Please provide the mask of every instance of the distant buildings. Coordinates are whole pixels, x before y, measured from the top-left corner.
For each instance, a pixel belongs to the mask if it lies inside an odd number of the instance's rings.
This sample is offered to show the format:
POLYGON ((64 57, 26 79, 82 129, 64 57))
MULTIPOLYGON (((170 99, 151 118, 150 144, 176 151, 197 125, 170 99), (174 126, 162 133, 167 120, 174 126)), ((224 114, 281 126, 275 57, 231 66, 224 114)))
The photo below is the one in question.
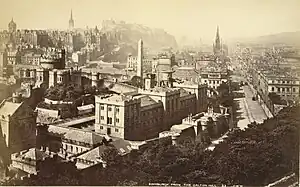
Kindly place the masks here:
POLYGON ((17 24, 14 22, 13 17, 12 19, 9 23, 8 25, 8 29, 9 33, 15 33, 17 29, 17 24))
POLYGON ((203 84, 207 84, 210 88, 216 89, 223 83, 227 83, 229 78, 229 74, 228 73, 227 68, 223 68, 214 63, 212 63, 207 66, 207 67, 200 70, 201 83, 203 84))

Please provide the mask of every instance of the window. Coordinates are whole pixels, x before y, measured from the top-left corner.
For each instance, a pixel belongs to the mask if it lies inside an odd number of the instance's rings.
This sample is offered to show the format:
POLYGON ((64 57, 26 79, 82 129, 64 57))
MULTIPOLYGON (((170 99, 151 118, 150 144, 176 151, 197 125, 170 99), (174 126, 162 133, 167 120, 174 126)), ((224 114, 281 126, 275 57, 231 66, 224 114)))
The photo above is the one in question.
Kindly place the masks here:
POLYGON ((40 80, 41 82, 43 77, 41 76, 40 76, 40 80))
POLYGON ((120 108, 116 107, 116 113, 119 113, 119 109, 120 108))
POLYGON ((112 111, 112 107, 109 106, 108 109, 108 111, 112 111))
POLYGON ((73 146, 71 146, 71 152, 73 152, 73 146))
POLYGON ((100 129, 103 129, 103 126, 100 126, 100 129))
POLYGON ((280 92, 280 88, 277 88, 277 91, 280 92))
POLYGON ((272 92, 274 92, 274 87, 271 88, 272 92))
POLYGON ((290 81, 287 81, 287 84, 290 84, 290 81))
POLYGON ((104 116, 100 116, 100 119, 103 120, 104 120, 104 116))
POLYGON ((116 127, 115 132, 119 132, 119 131, 116 127))
POLYGON ((112 119, 113 118, 109 117, 108 116, 107 121, 108 124, 112 124, 112 119))
POLYGON ((119 123, 119 118, 116 118, 116 122, 119 123))
POLYGON ((211 80, 209 80, 209 84, 211 84, 211 80))
POLYGON ((104 110, 104 106, 102 104, 101 106, 101 110, 104 110))
POLYGON ((293 88, 293 92, 296 92, 296 88, 293 88))
POLYGON ((76 151, 78 154, 78 147, 76 147, 76 151))
POLYGON ((282 88, 282 92, 285 92, 285 88, 282 88))
POLYGON ((273 79, 272 81, 273 85, 275 82, 273 79))
POLYGON ((217 84, 219 84, 219 81, 217 81, 217 84))
POLYGON ((121 153, 125 153, 125 150, 122 148, 120 148, 121 153))
POLYGON ((213 81, 213 84, 215 84, 215 81, 213 81))
POLYGON ((286 91, 289 92, 290 91, 289 88, 286 88, 286 91))
POLYGON ((204 80, 205 84, 207 81, 208 80, 204 80))

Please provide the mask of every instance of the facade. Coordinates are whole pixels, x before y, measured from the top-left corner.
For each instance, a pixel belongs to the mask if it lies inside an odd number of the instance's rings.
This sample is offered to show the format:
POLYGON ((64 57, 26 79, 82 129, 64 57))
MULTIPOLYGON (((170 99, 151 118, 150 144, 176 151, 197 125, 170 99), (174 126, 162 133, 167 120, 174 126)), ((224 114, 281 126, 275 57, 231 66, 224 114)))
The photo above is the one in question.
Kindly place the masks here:
POLYGON ((96 97, 96 110, 95 114, 96 118, 95 125, 95 131, 102 134, 106 134, 111 136, 129 140, 141 139, 145 136, 148 137, 155 136, 159 131, 158 126, 162 121, 163 110, 161 102, 156 102, 150 98, 146 96, 135 96, 113 95, 106 97, 96 97))
POLYGON ((11 152, 16 152, 33 147, 35 147, 36 143, 36 115, 34 111, 24 102, 20 103, 20 97, 16 96, 10 101, 4 100, 0 105, 0 115, 1 129, 7 146, 11 152))
POLYGON ((281 74, 276 74, 275 72, 265 71, 255 71, 254 70, 252 79, 253 81, 253 85, 256 86, 257 91, 264 97, 268 97, 269 93, 275 93, 281 96, 282 99, 288 101, 288 100, 295 101, 293 100, 298 100, 300 96, 300 79, 296 77, 283 72, 279 73, 281 74))
POLYGON ((138 92, 134 91, 124 92, 119 95, 110 95, 103 97, 96 97, 95 106, 96 111, 95 116, 95 131, 104 134, 128 140, 143 140, 155 137, 158 137, 158 133, 164 130, 169 129, 172 124, 180 123, 182 119, 190 114, 194 114, 198 111, 202 111, 206 109, 206 93, 207 87, 206 85, 188 84, 174 84, 170 81, 169 72, 156 83, 160 86, 155 86, 155 76, 150 76, 145 79, 145 89, 138 89, 138 92))
POLYGON ((229 76, 227 70, 228 69, 223 68, 213 67, 209 67, 205 69, 204 68, 201 72, 200 70, 201 83, 203 84, 207 84, 210 88, 216 89, 223 83, 227 83, 229 78, 229 76))
POLYGON ((5 49, 4 51, 0 51, 0 78, 6 77, 6 70, 8 62, 7 61, 7 52, 5 49))
POLYGON ((22 150, 21 152, 12 154, 11 156, 11 160, 12 162, 11 167, 19 169, 27 173, 37 175, 41 168, 40 167, 43 161, 45 161, 45 159, 50 158, 51 152, 48 151, 47 153, 41 150, 35 148, 31 148, 27 150, 22 150))
MULTIPOLYGON (((137 56, 135 56, 129 55, 127 59, 127 71, 137 71, 137 58, 138 60, 137 56)), ((147 58, 143 58, 143 68, 144 72, 151 72, 152 70, 152 64, 153 60, 147 58)))
POLYGON ((93 132, 86 130, 79 129, 70 127, 62 127, 55 125, 48 125, 48 130, 47 134, 51 137, 51 140, 49 140, 49 150, 58 153, 61 157, 66 158, 74 156, 90 150, 98 146, 102 143, 103 137, 93 132))

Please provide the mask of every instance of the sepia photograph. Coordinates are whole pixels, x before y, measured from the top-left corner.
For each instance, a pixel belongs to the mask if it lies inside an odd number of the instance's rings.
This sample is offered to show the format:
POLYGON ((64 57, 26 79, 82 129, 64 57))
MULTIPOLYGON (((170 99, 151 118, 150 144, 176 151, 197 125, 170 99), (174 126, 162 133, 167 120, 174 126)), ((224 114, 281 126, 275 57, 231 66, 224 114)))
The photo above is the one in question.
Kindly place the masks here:
POLYGON ((47 0, 0 0, 0 186, 196 186, 211 187, 240 186, 299 187, 300 87, 300 0, 47 0))

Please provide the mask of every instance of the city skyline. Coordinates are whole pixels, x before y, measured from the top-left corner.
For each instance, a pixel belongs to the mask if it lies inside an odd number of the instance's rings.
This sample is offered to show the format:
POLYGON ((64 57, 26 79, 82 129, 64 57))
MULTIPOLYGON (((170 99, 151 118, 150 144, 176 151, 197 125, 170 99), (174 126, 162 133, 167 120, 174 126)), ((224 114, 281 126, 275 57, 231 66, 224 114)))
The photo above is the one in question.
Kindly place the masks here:
POLYGON ((283 32, 300 31, 300 23, 297 21, 300 17, 297 7, 299 7, 300 2, 296 0, 285 1, 284 4, 278 0, 272 0, 260 1, 254 0, 241 2, 234 0, 225 1, 214 0, 210 1, 202 0, 197 1, 193 0, 184 1, 180 0, 171 1, 165 0, 161 2, 156 0, 139 2, 135 0, 122 1, 118 0, 109 1, 103 0, 92 0, 77 2, 73 0, 68 0, 61 3, 57 0, 53 0, 48 2, 44 1, 30 0, 26 1, 14 0, 11 1, 1 0, 3 4, 10 8, 3 9, 0 21, 0 29, 7 29, 7 25, 12 18, 17 24, 18 28, 39 29, 67 29, 71 11, 73 9, 73 18, 75 22, 75 28, 93 28, 96 26, 101 27, 102 21, 110 19, 121 20, 131 23, 141 24, 153 28, 160 28, 175 36, 179 40, 183 35, 195 39, 214 40, 216 28, 219 24, 221 37, 225 40, 233 38, 246 37, 252 37, 283 32))

